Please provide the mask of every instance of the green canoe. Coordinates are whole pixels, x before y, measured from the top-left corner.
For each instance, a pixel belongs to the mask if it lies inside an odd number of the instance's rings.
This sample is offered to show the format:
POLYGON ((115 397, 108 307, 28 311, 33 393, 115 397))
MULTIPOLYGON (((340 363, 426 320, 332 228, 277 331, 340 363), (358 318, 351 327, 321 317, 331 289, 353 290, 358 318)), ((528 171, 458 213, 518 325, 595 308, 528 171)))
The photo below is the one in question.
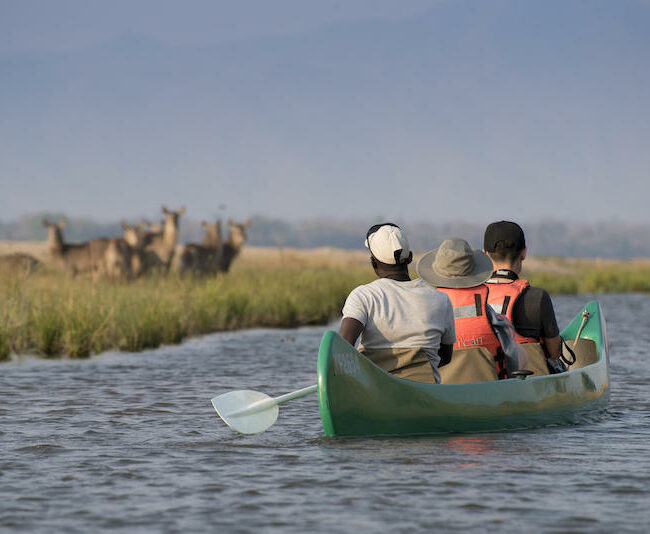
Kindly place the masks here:
POLYGON ((565 341, 579 338, 574 347, 579 360, 567 372, 551 375, 466 384, 435 384, 415 382, 395 377, 378 367, 352 347, 334 331, 327 332, 322 339, 318 359, 318 386, 320 414, 325 434, 331 436, 406 435, 457 432, 481 432, 578 423, 587 420, 606 406, 609 396, 608 356, 605 323, 599 302, 589 302, 561 333, 565 341))

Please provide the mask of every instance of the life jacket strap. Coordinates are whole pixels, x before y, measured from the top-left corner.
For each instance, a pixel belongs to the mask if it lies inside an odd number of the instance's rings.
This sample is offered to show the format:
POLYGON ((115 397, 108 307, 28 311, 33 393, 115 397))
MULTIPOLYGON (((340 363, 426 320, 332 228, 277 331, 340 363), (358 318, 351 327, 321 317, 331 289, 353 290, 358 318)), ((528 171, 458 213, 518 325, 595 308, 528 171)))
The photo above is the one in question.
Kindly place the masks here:
POLYGON ((507 317, 507 312, 511 298, 509 295, 507 295, 501 304, 495 303, 488 304, 494 311, 496 313, 500 315, 506 315, 507 317))
POLYGON ((477 293, 477 294, 474 295, 475 300, 475 304, 476 316, 478 317, 483 315, 483 310, 481 300, 481 295, 477 293))
POLYGON ((480 294, 474 294, 474 304, 472 305, 458 306, 453 308, 454 317, 455 319, 464 318, 475 317, 479 317, 483 315, 482 299, 480 294))
POLYGON ((504 315, 506 315, 509 303, 510 303, 511 298, 508 294, 506 297, 505 295, 504 301, 502 307, 502 312, 500 312, 504 315))

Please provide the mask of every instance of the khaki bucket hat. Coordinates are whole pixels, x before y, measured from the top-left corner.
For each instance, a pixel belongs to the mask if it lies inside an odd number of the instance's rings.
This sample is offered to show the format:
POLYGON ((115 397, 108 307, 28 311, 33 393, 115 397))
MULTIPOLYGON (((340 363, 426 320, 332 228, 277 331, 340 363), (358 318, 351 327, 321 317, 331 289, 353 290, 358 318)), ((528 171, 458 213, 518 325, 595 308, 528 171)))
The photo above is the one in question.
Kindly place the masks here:
POLYGON ((416 271, 419 276, 436 287, 453 288, 467 288, 482 284, 491 277, 493 270, 493 263, 486 254, 477 249, 472 249, 465 240, 458 238, 451 238, 442 242, 439 248, 426 252, 416 265, 416 271))

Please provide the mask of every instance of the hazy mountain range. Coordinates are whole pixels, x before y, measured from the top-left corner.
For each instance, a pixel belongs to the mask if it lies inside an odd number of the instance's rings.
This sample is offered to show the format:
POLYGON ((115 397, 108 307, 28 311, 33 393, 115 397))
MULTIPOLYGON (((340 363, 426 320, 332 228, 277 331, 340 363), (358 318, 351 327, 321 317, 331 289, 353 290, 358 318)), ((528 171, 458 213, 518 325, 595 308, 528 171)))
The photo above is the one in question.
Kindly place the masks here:
POLYGON ((603 0, 471 0, 441 1, 423 15, 402 20, 366 20, 331 24, 308 32, 205 46, 177 46, 129 32, 101 44, 68 51, 0 55, 0 216, 9 220, 34 211, 59 211, 101 220, 116 220, 162 202, 187 205, 197 218, 213 216, 220 203, 242 218, 252 212, 294 222, 314 217, 370 218, 379 214, 434 222, 460 220, 476 222, 498 218, 572 221, 612 219, 647 221, 650 121, 650 68, 650 8, 644 2, 603 0))

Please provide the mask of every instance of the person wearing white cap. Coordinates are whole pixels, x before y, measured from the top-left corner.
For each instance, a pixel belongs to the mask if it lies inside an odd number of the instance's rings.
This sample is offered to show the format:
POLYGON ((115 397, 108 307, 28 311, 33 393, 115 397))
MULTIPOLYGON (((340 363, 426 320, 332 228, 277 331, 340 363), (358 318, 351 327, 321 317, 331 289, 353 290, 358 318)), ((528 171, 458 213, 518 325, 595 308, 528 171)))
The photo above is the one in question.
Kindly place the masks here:
POLYGON ((449 296, 454 310, 456 338, 453 363, 444 369, 442 378, 445 383, 474 382, 506 378, 526 365, 526 351, 515 342, 514 328, 506 316, 498 315, 488 304, 489 288, 484 284, 492 275, 492 261, 484 252, 472 248, 464 239, 451 238, 442 242, 441 246, 424 254, 417 263, 416 269, 419 276, 449 296))
POLYGON ((449 361, 455 339, 453 310, 449 298, 421 279, 411 280, 407 266, 412 260, 412 252, 404 232, 392 222, 372 226, 367 233, 365 245, 370 250, 370 261, 379 279, 355 288, 346 299, 339 334, 353 346, 360 337, 359 351, 385 370, 399 377, 420 382, 440 382, 439 363, 449 361))

